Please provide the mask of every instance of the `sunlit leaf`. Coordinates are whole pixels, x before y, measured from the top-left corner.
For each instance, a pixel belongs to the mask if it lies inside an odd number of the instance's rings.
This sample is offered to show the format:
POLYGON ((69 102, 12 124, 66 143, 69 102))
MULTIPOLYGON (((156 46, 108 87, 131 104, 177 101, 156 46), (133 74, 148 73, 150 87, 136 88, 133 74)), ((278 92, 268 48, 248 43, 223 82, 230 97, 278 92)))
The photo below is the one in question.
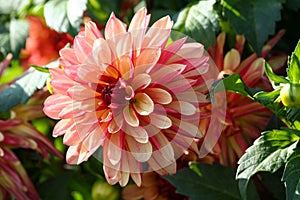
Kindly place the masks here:
POLYGON ((178 31, 182 32, 186 34, 195 40, 203 44, 207 48, 210 46, 215 44, 216 34, 219 28, 218 20, 218 16, 213 7, 215 0, 203 0, 205 1, 200 1, 196 4, 189 5, 181 11, 179 12, 176 23, 174 25, 174 29, 178 31))
MULTIPOLYGON (((190 200, 208 199, 219 200, 228 200, 241 199, 238 189, 238 185, 235 179, 235 173, 233 169, 228 167, 222 166, 217 164, 211 165, 200 163, 193 163, 190 168, 184 168, 180 170, 174 175, 169 175, 165 177, 171 184, 175 186, 176 192, 184 195, 188 196, 190 200)), ((249 199, 256 199, 258 198, 254 188, 251 188, 251 191, 249 191, 249 199)))
POLYGON ((75 35, 80 29, 80 25, 82 21, 83 23, 83 13, 86 9, 87 0, 51 0, 53 1, 49 1, 45 4, 44 13, 45 19, 48 26, 54 29, 59 32, 67 32, 73 35, 75 35))
POLYGON ((265 71, 265 72, 271 82, 272 82, 276 85, 282 83, 288 83, 289 81, 282 76, 276 75, 273 71, 270 65, 266 62, 265 63, 264 67, 265 71))
POLYGON ((237 34, 244 34, 246 38, 250 43, 259 55, 264 44, 268 38, 268 36, 274 34, 275 30, 276 21, 281 20, 281 15, 280 11, 282 6, 281 4, 282 0, 266 0, 268 1, 260 0, 243 1, 237 0, 223 0, 222 3, 224 10, 224 14, 237 34))
POLYGON ((0 92, 0 111, 5 112, 9 110, 13 107, 20 103, 21 103, 23 104, 27 102, 30 97, 37 89, 41 89, 45 84, 47 79, 49 76, 49 74, 35 70, 29 70, 23 74, 20 78, 11 85, 0 92))
POLYGON ((10 45, 12 53, 17 57, 18 56, 21 49, 25 47, 26 39, 28 36, 29 28, 29 24, 26 20, 22 20, 21 19, 17 20, 11 20, 10 25, 10 31, 9 29, 10 35, 10 45))
POLYGON ((239 164, 236 177, 239 181, 239 186, 241 194, 243 199, 247 199, 246 194, 247 187, 249 179, 255 174, 260 171, 275 172, 281 167, 282 167, 292 153, 297 144, 300 137, 300 131, 296 130, 288 129, 283 129, 281 130, 275 130, 263 132, 261 137, 256 140, 252 146, 247 149, 245 154, 241 157, 238 163, 239 164))
POLYGON ((300 83, 300 40, 299 40, 297 45, 294 51, 289 59, 288 64, 288 76, 291 83, 300 83))

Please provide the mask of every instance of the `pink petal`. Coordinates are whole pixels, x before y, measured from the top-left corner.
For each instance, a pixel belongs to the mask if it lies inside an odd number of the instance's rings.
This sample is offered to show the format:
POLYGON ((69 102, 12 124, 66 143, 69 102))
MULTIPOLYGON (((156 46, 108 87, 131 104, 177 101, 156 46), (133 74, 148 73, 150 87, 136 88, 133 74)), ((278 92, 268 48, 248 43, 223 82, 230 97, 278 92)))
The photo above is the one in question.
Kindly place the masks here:
POLYGON ((131 84, 134 91, 141 88, 143 89, 147 87, 151 82, 151 77, 147 74, 138 74, 138 75, 134 77, 131 84))
POLYGON ((114 133, 118 132, 121 128, 123 124, 123 120, 120 118, 122 117, 120 113, 119 115, 115 116, 111 121, 109 124, 108 128, 108 132, 110 133, 114 133))
POLYGON ((54 119, 60 119, 60 116, 59 116, 62 110, 67 106, 72 105, 72 98, 71 100, 69 96, 59 94, 56 94, 49 96, 44 103, 44 107, 43 111, 44 111, 46 115, 54 119))
POLYGON ((197 110, 195 106, 192 104, 188 102, 182 101, 174 101, 172 102, 166 107, 171 108, 184 115, 191 115, 195 114, 197 110))
POLYGON ((155 102, 161 104, 168 104, 172 102, 172 95, 171 97, 170 93, 163 89, 159 88, 147 88, 145 91, 148 96, 155 102))
POLYGON ((249 69, 245 74, 241 76, 242 78, 249 87, 254 86, 262 77, 264 73, 264 64, 265 60, 262 58, 258 58, 253 62, 249 68, 249 69))
POLYGON ((130 125, 134 127, 138 127, 139 125, 139 120, 134 111, 131 107, 127 106, 123 109, 123 116, 126 122, 130 125))
POLYGON ((107 156, 109 160, 112 165, 115 165, 120 162, 123 149, 122 151, 121 146, 121 141, 120 134, 118 133, 114 134, 112 134, 109 140, 107 148, 107 156))
POLYGON ((152 146, 150 142, 144 143, 140 143, 136 141, 133 137, 129 136, 127 136, 126 139, 128 146, 129 149, 134 158, 139 162, 144 162, 148 161, 152 154, 152 146))
POLYGON ((150 72, 157 62, 158 61, 161 54, 161 50, 159 49, 153 48, 149 48, 147 49, 143 49, 138 57, 137 56, 135 63, 134 61, 135 69, 135 75, 142 73, 149 72, 150 72))
POLYGON ((57 123, 56 124, 53 131, 53 137, 57 137, 62 135, 65 134, 66 130, 75 125, 74 124, 74 123, 72 119, 65 119, 61 120, 57 123))
POLYGON ((80 63, 84 63, 86 59, 87 59, 90 54, 92 50, 92 48, 91 44, 87 44, 89 43, 84 38, 77 36, 76 36, 74 40, 74 48, 75 54, 77 58, 77 59, 80 63))
POLYGON ((115 16, 114 13, 112 13, 105 27, 105 38, 107 39, 112 38, 119 34, 126 32, 126 25, 115 16))
POLYGON ((158 128, 162 129, 166 129, 170 127, 171 127, 172 123, 172 122, 168 116, 167 118, 167 116, 154 113, 152 113, 149 115, 151 122, 151 124, 158 128))
POLYGON ((142 143, 147 143, 149 141, 149 137, 147 132, 144 128, 139 126, 140 127, 135 127, 127 126, 126 129, 126 134, 127 134, 133 137, 137 142, 142 143))
POLYGON ((149 22, 150 21, 146 20, 147 10, 144 6, 143 8, 139 9, 132 18, 132 19, 129 26, 128 31, 131 32, 135 30, 146 29, 147 29, 147 27, 149 22))
MULTIPOLYGON (((81 84, 77 84, 70 88, 69 88, 67 92, 68 94, 73 100, 80 101, 88 99, 93 99, 101 94, 97 94, 95 90, 93 90, 90 88, 81 84)), ((96 105, 95 106, 96 108, 96 105)))
POLYGON ((144 116, 148 115, 153 112, 154 108, 154 104, 150 97, 147 94, 143 93, 137 93, 134 98, 135 102, 134 100, 133 106, 136 112, 144 116))
POLYGON ((108 64, 110 64, 112 60, 112 57, 110 48, 108 44, 107 45, 107 41, 102 38, 96 39, 93 45, 92 54, 96 63, 99 64, 103 63, 108 64))
POLYGON ((97 27, 97 26, 94 22, 90 21, 86 23, 85 22, 85 27, 84 32, 85 30, 85 35, 86 39, 90 41, 90 43, 92 43, 98 38, 103 38, 102 34, 97 27))
POLYGON ((66 94, 67 89, 73 86, 75 83, 73 80, 66 76, 63 69, 57 68, 50 68, 49 70, 51 74, 52 78, 51 82, 51 86, 54 88, 54 92, 57 93, 66 94))

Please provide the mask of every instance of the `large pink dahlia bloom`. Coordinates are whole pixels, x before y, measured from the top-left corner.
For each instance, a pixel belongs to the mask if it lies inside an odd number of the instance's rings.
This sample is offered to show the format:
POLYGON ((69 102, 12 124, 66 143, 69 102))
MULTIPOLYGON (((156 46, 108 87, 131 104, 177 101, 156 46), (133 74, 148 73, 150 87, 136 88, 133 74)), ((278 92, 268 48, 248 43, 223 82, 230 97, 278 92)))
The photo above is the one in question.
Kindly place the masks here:
POLYGON ((141 171, 146 170, 153 170, 161 174, 176 173, 176 160, 185 150, 189 149, 198 152, 194 139, 201 136, 198 127, 200 114, 199 107, 207 102, 204 92, 206 87, 202 75, 208 71, 208 57, 204 56, 204 47, 198 43, 186 43, 187 38, 171 41, 170 36, 173 23, 168 16, 157 21, 148 29, 150 17, 146 9, 142 7, 134 16, 128 28, 113 13, 109 18, 104 31, 104 38, 93 22, 85 23, 85 30, 79 33, 75 38, 73 48, 65 48, 60 51, 60 68, 49 69, 53 78, 51 82, 54 92, 45 102, 44 111, 50 118, 61 119, 55 126, 53 136, 59 136, 64 135, 64 144, 69 146, 66 157, 68 164, 78 164, 85 161, 99 149, 107 181, 111 184, 119 182, 122 186, 126 185, 130 177, 134 180, 137 185, 141 185, 141 171))

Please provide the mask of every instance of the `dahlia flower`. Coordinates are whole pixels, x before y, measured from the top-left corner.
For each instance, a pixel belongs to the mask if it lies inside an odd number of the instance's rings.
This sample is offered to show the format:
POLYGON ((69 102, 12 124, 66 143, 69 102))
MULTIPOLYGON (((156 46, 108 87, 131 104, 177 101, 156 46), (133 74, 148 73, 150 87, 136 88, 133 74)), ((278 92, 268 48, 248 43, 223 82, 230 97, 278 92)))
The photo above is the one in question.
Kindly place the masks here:
POLYGON ((73 44, 73 37, 66 33, 59 33, 54 30, 49 28, 41 17, 37 16, 26 16, 26 19, 29 23, 29 36, 26 40, 26 47, 21 52, 20 59, 21 57, 21 64, 26 70, 30 64, 39 65, 45 65, 55 60, 59 57, 59 50, 63 48, 68 43, 73 44))
POLYGON ((147 30, 150 18, 146 9, 142 8, 133 17, 128 27, 112 13, 106 25, 103 36, 94 23, 90 22, 85 24, 85 30, 80 32, 75 38, 73 48, 65 48, 61 50, 59 59, 61 67, 50 69, 52 77, 51 83, 54 93, 44 102, 44 111, 50 118, 61 120, 55 125, 53 137, 64 135, 63 142, 69 146, 66 156, 67 163, 78 164, 86 160, 92 155, 102 158, 104 171, 107 181, 111 184, 118 183, 122 186, 126 185, 130 176, 137 185, 141 185, 141 173, 145 170, 152 170, 162 175, 176 172, 176 159, 187 149, 198 152, 197 146, 194 139, 202 136, 198 129, 200 114, 200 106, 207 103, 205 92, 207 88, 201 75, 209 70, 208 57, 204 55, 203 45, 196 43, 186 43, 186 36, 173 42, 170 38, 171 30, 173 23, 168 16, 157 21, 147 30))
POLYGON ((0 199, 10 199, 9 196, 13 196, 17 199, 39 199, 39 196, 35 189, 22 164, 13 151, 13 149, 20 148, 32 149, 40 153, 43 157, 47 158, 49 157, 48 153, 51 153, 57 156, 61 157, 61 154, 54 147, 47 137, 42 134, 30 124, 31 120, 37 119, 45 116, 42 112, 42 103, 45 98, 47 93, 44 91, 38 91, 29 101, 26 105, 20 105, 14 108, 11 112, 11 117, 6 120, 0 120, 0 193, 0 199))
MULTIPOLYGON (((238 94, 227 92, 227 112, 224 124, 224 128, 217 143, 212 152, 218 162, 225 165, 236 166, 238 160, 245 151, 266 127, 272 114, 267 108, 260 104, 238 94)), ((264 73, 264 59, 273 47, 283 35, 285 31, 280 31, 275 37, 266 44, 263 48, 261 58, 254 53, 248 57, 241 61, 245 40, 244 36, 237 35, 235 48, 233 48, 226 53, 224 57, 224 47, 226 36, 224 32, 218 35, 216 45, 215 47, 211 47, 208 51, 210 54, 219 70, 219 74, 217 78, 223 78, 224 74, 229 74, 238 73, 241 77, 248 87, 259 87, 265 90, 271 90, 271 85, 264 73)), ((210 119, 202 119, 199 127, 204 133, 210 123, 211 125, 210 119)), ((203 113, 210 113, 211 105, 202 108, 203 113)), ((282 57, 279 58, 279 63, 282 63, 282 57)))

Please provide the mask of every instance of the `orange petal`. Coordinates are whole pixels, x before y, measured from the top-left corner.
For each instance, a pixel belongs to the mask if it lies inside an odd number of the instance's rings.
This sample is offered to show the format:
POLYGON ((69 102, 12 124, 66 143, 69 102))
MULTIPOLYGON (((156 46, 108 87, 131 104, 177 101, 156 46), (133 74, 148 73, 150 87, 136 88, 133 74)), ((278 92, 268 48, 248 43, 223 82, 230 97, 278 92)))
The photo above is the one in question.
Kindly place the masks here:
POLYGON ((137 113, 144 116, 148 115, 153 112, 154 108, 154 104, 150 97, 147 94, 143 93, 137 93, 135 96, 133 106, 137 113))
POLYGON ((159 88, 149 88, 145 90, 146 94, 155 102, 161 104, 167 104, 171 103, 172 99, 172 95, 171 97, 170 93, 163 89, 159 88))
POLYGON ((241 58, 239 53, 236 49, 232 49, 225 55, 224 62, 224 70, 228 69, 233 71, 237 68, 240 63, 241 58))

